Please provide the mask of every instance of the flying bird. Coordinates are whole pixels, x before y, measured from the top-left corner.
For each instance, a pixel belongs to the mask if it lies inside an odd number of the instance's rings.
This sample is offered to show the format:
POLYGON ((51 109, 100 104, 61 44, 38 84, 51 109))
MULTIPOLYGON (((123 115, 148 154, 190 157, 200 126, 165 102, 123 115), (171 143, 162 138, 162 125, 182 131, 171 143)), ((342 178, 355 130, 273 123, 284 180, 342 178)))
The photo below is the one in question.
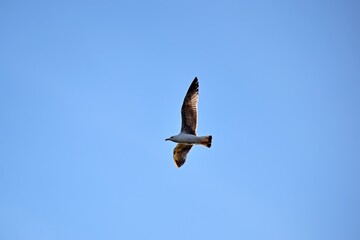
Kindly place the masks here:
POLYGON ((179 168, 185 163, 187 155, 191 149, 193 145, 202 145, 210 148, 212 143, 212 136, 196 136, 197 118, 198 101, 199 91, 199 84, 196 76, 189 88, 185 97, 183 103, 181 110, 182 122, 181 131, 179 134, 166 139, 164 140, 169 140, 178 143, 174 149, 173 154, 175 165, 179 168))

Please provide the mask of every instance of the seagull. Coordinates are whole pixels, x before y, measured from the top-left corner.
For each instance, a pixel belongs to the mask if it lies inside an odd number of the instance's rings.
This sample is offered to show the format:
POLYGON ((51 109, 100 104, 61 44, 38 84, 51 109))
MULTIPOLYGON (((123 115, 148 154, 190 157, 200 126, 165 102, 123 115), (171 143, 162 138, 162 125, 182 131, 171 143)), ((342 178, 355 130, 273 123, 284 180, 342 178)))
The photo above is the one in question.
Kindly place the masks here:
POLYGON ((210 148, 212 143, 212 136, 196 136, 197 118, 197 114, 199 90, 199 82, 196 76, 189 88, 185 97, 183 103, 181 110, 182 120, 181 132, 179 134, 166 139, 165 140, 169 140, 178 143, 174 149, 173 154, 174 159, 176 167, 179 168, 185 163, 187 155, 191 149, 193 145, 202 145, 210 148))

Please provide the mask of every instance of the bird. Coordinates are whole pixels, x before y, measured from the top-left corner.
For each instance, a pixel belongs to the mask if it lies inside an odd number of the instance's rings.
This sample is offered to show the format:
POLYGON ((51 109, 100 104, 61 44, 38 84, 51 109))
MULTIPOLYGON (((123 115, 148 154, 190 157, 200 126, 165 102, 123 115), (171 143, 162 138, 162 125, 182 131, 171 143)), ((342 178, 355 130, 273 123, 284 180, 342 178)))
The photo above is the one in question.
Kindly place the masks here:
POLYGON ((187 156, 193 145, 202 145, 206 147, 210 148, 212 144, 212 135, 204 136, 197 136, 196 133, 197 123, 198 107, 199 87, 199 83, 197 77, 195 77, 190 86, 186 94, 182 105, 181 112, 182 119, 181 130, 179 134, 170 137, 165 139, 165 141, 173 141, 177 144, 173 151, 173 156, 176 167, 179 168, 185 163, 187 156))

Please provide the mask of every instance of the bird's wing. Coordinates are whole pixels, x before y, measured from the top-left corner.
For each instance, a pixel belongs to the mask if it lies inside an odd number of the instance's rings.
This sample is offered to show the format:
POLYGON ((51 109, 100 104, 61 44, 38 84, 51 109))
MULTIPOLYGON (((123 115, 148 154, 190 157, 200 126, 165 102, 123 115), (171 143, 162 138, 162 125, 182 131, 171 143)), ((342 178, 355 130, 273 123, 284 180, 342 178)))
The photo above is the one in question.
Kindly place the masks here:
POLYGON ((195 77, 188 90, 183 102, 182 109, 181 107, 182 123, 181 132, 183 132, 196 135, 197 119, 198 98, 199 94, 198 95, 199 89, 199 85, 197 77, 195 77))
POLYGON ((174 149, 174 160, 177 167, 179 168, 185 163, 188 152, 191 150, 192 146, 192 145, 181 144, 177 144, 177 145, 174 149))

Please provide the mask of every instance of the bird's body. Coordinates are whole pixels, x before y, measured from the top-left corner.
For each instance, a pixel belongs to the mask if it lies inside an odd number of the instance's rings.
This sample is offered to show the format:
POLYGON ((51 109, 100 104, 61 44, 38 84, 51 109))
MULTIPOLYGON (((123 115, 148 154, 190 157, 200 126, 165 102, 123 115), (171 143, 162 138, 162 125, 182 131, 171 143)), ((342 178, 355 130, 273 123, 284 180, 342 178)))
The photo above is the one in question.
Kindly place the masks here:
POLYGON ((181 110, 182 120, 182 124, 181 131, 179 134, 166 139, 174 142, 178 143, 174 150, 174 157, 175 163, 177 167, 181 167, 185 163, 187 154, 191 149, 193 145, 202 145, 210 148, 212 141, 212 136, 196 136, 197 118, 198 92, 199 86, 197 77, 195 77, 186 94, 181 110))
MULTIPOLYGON (((180 134, 174 136, 168 139, 174 142, 179 143, 191 145, 200 144, 204 145, 207 140, 210 137, 208 136, 198 136, 191 134, 184 133, 180 133, 180 134)), ((207 147, 207 144, 206 145, 207 147)))

